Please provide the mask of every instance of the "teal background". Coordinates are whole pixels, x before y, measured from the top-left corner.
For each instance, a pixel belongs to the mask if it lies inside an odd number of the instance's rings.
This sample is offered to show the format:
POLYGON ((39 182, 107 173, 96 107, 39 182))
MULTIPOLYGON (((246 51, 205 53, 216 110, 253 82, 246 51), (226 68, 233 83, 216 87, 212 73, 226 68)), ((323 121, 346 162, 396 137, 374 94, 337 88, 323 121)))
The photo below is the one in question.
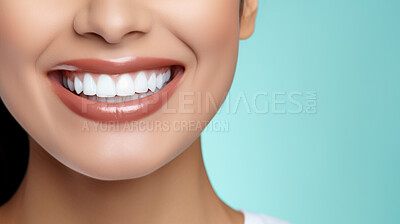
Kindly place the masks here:
MULTIPOLYGON (((235 111, 225 109, 232 107, 226 103, 212 122, 228 122, 228 130, 205 131, 202 136, 206 166, 212 183, 218 195, 232 207, 276 216, 294 223, 311 224, 400 223, 400 89, 400 1, 391 0, 260 0, 256 32, 252 38, 241 42, 239 61, 236 75, 230 94, 230 99, 237 99, 243 92, 250 98, 261 91, 269 95, 258 99, 259 106, 273 102, 273 93, 280 92, 284 93, 313 91, 317 93, 316 113, 297 112, 293 113, 287 112, 293 105, 283 96, 287 103, 279 106, 283 112, 254 113, 241 103, 235 111)), ((304 97, 300 96, 298 101, 304 104, 304 97)))

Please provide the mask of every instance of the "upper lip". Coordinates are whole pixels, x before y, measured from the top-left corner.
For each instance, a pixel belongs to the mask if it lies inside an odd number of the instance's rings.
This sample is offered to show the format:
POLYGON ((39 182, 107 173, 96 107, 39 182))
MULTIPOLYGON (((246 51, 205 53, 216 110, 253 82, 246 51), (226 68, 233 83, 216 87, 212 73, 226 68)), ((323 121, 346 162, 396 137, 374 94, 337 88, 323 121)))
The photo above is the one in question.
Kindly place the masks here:
POLYGON ((183 67, 183 64, 180 62, 172 59, 162 58, 138 57, 122 57, 124 58, 113 59, 107 60, 92 58, 79 59, 62 62, 51 68, 50 71, 63 70, 75 71, 80 72, 100 73, 113 74, 117 74, 133 72, 149 69, 154 69, 164 67, 177 65, 183 67))

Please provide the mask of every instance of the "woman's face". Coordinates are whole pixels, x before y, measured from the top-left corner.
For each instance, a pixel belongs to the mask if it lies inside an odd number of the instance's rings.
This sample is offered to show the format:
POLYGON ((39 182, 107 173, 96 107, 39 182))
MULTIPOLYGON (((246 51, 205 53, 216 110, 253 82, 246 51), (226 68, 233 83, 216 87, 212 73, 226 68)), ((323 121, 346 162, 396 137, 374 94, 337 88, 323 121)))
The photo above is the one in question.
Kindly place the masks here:
POLYGON ((150 173, 173 159, 187 148, 200 134, 205 124, 211 120, 229 89, 234 75, 237 59, 239 36, 239 1, 227 0, 100 0, 96 1, 86 0, 1 0, 0 6, 0 93, 3 101, 13 115, 34 140, 61 163, 78 172, 97 179, 113 180, 139 177, 150 173), (168 81, 168 71, 171 75, 168 81))

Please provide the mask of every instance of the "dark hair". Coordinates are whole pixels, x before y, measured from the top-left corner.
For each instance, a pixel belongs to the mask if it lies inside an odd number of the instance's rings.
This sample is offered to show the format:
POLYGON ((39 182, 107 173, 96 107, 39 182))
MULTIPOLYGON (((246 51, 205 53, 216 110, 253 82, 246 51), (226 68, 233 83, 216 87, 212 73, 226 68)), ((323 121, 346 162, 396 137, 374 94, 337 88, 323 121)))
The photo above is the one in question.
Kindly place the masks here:
MULTIPOLYGON (((27 134, 24 130, 9 112, 2 101, 0 99, 0 117, 3 119, 1 124, 6 132, 1 134, 0 143, 0 206, 7 202, 14 194, 18 188, 25 174, 27 168, 29 153, 29 146, 27 134)), ((240 18, 243 11, 243 6, 244 0, 240 0, 240 18)))
POLYGON ((0 117, 3 119, 1 124, 5 132, 1 134, 0 141, 0 206, 2 205, 10 199, 16 191, 20 184, 25 174, 28 162, 28 157, 29 151, 27 134, 9 112, 1 100, 0 101, 0 117))

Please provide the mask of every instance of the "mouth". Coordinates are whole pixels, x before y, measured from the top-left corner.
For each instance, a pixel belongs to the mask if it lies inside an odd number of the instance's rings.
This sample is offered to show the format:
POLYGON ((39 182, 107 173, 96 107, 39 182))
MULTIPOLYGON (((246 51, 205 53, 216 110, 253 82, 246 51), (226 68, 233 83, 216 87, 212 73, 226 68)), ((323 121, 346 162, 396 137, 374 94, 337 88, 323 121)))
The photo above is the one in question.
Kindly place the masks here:
POLYGON ((185 69, 183 65, 179 62, 167 59, 151 58, 122 58, 124 59, 111 60, 107 61, 95 59, 85 59, 70 61, 58 64, 48 72, 48 76, 51 82, 52 89, 65 105, 71 110, 80 116, 94 121, 103 122, 128 122, 142 119, 158 111, 169 99, 179 84, 185 69))

